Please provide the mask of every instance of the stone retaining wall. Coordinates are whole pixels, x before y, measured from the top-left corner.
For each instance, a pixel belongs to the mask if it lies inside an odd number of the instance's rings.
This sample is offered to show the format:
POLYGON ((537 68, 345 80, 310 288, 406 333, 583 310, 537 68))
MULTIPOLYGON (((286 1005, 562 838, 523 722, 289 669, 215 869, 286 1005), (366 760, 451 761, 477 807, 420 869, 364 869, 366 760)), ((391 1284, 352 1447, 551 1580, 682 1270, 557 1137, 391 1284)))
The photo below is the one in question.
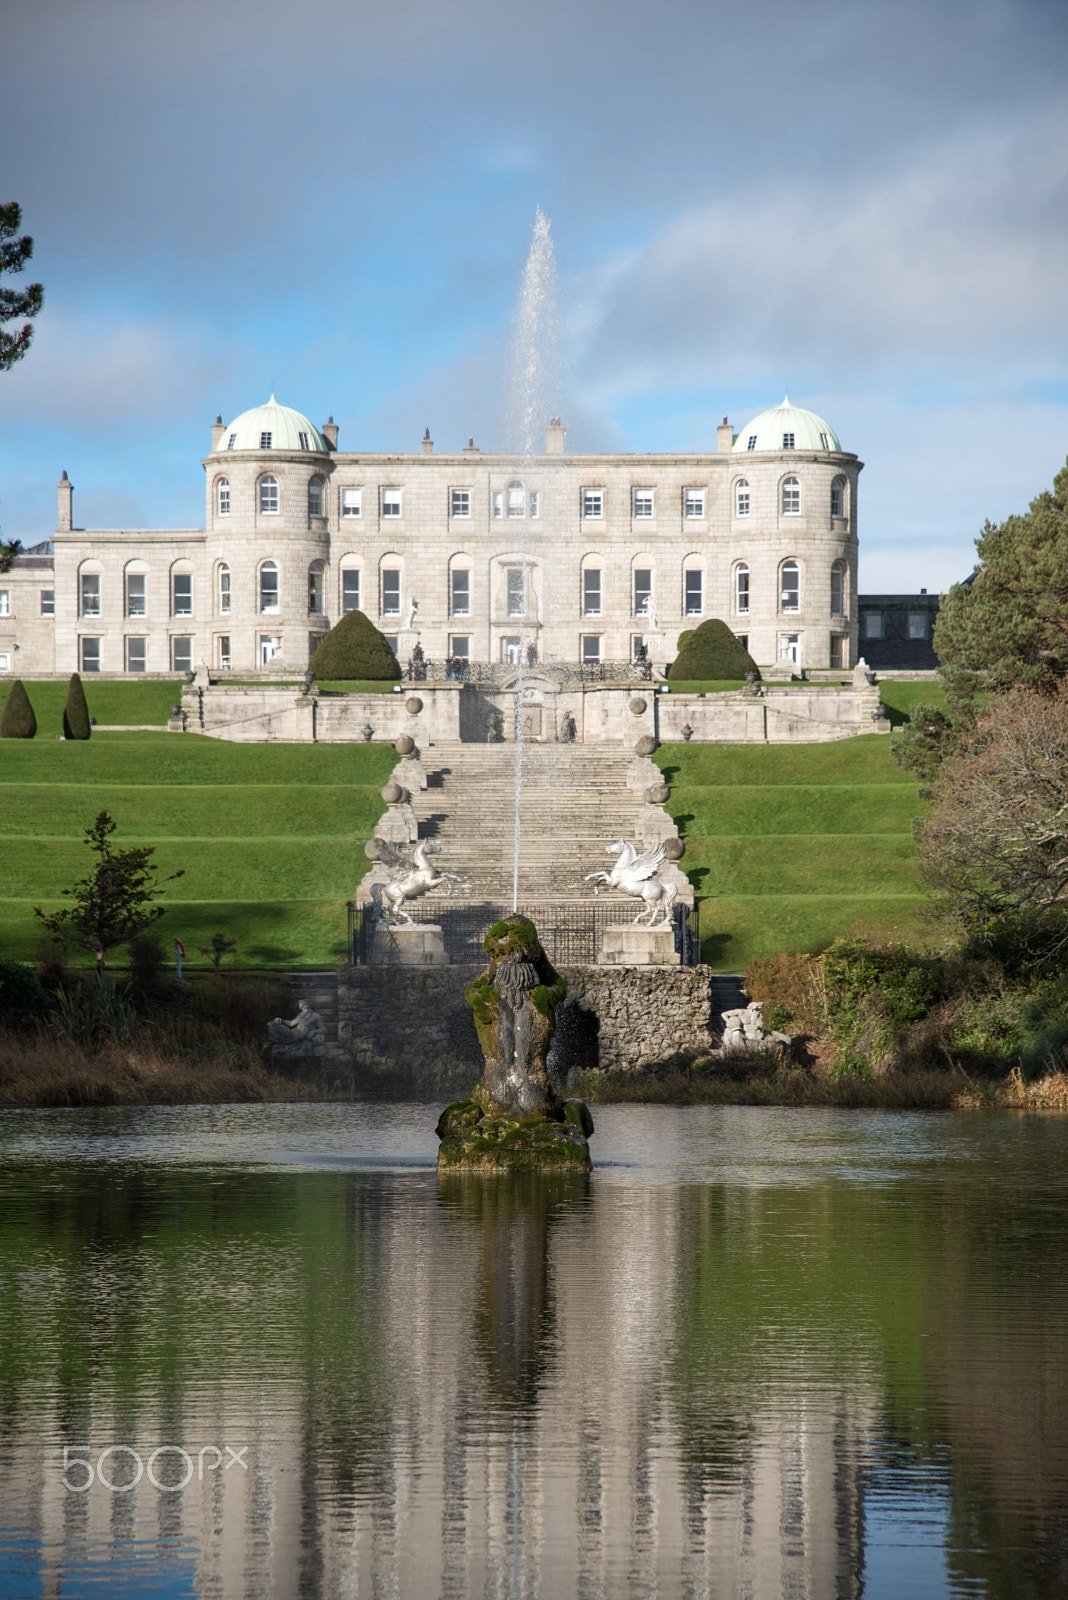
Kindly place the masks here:
MULTIPOLYGON (((395 969, 369 966, 342 968, 338 982, 338 1044, 327 1047, 331 1065, 352 1071, 357 1095, 451 1097, 468 1090, 481 1074, 482 1060, 470 1010, 461 996, 464 986, 482 970, 481 966, 395 969)), ((560 1008, 554 1059, 555 1071, 655 1072, 692 1061, 712 1049, 710 968, 565 968, 569 997, 560 1008)))

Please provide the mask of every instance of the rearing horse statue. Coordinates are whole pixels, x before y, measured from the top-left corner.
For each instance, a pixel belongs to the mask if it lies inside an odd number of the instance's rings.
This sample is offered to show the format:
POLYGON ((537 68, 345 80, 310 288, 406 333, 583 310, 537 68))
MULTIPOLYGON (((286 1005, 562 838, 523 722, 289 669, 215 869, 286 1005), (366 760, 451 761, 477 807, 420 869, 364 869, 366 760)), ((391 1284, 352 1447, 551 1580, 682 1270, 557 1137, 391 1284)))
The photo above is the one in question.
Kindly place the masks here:
POLYGON ((459 874, 439 872, 426 858, 430 855, 441 854, 441 847, 431 841, 421 840, 412 848, 410 866, 405 862, 402 850, 393 850, 382 856, 395 870, 388 883, 377 882, 372 885, 372 917, 377 922, 400 921, 409 924, 414 920, 406 910, 405 903, 443 885, 460 884, 465 882, 459 874))
POLYGON ((595 882, 594 895, 598 893, 597 885, 601 884, 642 899, 647 904, 635 918, 632 925, 638 925, 648 913, 647 927, 673 926, 672 907, 679 891, 675 884, 662 882, 655 876, 666 857, 664 845, 659 840, 639 854, 633 845, 621 838, 606 846, 607 852, 619 857, 611 870, 588 874, 585 880, 595 882))

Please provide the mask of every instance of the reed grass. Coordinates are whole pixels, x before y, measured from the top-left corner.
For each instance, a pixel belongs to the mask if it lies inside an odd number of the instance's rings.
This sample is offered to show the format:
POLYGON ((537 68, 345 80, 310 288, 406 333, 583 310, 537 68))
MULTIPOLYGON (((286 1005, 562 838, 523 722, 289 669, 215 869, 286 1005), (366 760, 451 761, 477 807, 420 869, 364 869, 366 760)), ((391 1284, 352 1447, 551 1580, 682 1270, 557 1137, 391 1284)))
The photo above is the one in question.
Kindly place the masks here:
POLYGON ((1068 1112, 1068 1074, 1062 1072, 1028 1084, 1017 1073, 998 1080, 972 1079, 958 1072, 923 1071, 886 1074, 878 1078, 826 1077, 795 1068, 737 1078, 723 1078, 695 1072, 660 1075, 579 1073, 569 1080, 569 1091, 592 1103, 633 1103, 687 1105, 734 1105, 903 1110, 970 1110, 1007 1109, 1034 1112, 1068 1112))

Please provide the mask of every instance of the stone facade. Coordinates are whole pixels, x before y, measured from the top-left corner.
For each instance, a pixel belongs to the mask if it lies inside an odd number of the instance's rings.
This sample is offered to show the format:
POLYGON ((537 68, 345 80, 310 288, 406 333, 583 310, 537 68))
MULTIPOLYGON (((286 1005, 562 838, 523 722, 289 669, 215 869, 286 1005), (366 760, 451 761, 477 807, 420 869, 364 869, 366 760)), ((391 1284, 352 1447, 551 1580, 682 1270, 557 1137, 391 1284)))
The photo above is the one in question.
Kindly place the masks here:
POLYGON ((73 525, 73 486, 63 477, 53 560, 54 618, 39 613, 45 573, 22 572, 8 586, 9 670, 132 672, 165 673, 193 668, 201 659, 218 672, 303 672, 318 640, 346 610, 359 605, 391 639, 403 660, 417 642, 432 662, 457 654, 476 662, 503 662, 532 650, 540 661, 630 661, 640 642, 658 667, 675 657, 680 632, 711 616, 725 618, 762 667, 852 667, 857 655, 857 486, 861 466, 819 418, 786 405, 753 421, 737 436, 725 420, 713 452, 642 454, 568 453, 562 426, 549 425, 545 452, 532 461, 468 448, 440 454, 428 438, 418 453, 342 452, 332 423, 317 429, 300 414, 272 403, 213 428, 212 449, 204 459, 207 516, 203 530, 79 530, 73 525))
POLYGON ((876 669, 926 671, 937 669, 940 664, 933 645, 933 633, 941 598, 921 590, 919 594, 882 594, 864 595, 859 597, 860 627, 859 649, 869 666, 876 669))
POLYGON ((711 1029, 711 972, 707 966, 688 968, 601 968, 567 969, 568 997, 558 1011, 555 1068, 561 1075, 575 1071, 599 1071, 607 1073, 655 1073, 682 1066, 710 1053, 718 1042, 711 1029))

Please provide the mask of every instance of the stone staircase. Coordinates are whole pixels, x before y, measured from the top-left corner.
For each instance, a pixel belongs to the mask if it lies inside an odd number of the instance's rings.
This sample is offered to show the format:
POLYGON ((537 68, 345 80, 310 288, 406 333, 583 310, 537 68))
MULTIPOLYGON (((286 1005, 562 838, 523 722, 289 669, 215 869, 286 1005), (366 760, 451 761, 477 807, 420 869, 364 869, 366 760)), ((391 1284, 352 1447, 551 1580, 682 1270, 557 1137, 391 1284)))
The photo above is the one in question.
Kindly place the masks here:
MULTIPOLYGON (((522 902, 588 900, 592 891, 584 875, 612 865, 605 846, 617 837, 640 842, 649 808, 642 795, 627 785, 635 757, 623 747, 527 744, 523 752, 520 817, 519 896, 522 902)), ((513 881, 515 810, 515 746, 510 744, 434 745, 421 755, 429 786, 411 797, 421 838, 431 838, 441 846, 439 869, 458 873, 470 882, 472 900, 511 901, 513 881)))

